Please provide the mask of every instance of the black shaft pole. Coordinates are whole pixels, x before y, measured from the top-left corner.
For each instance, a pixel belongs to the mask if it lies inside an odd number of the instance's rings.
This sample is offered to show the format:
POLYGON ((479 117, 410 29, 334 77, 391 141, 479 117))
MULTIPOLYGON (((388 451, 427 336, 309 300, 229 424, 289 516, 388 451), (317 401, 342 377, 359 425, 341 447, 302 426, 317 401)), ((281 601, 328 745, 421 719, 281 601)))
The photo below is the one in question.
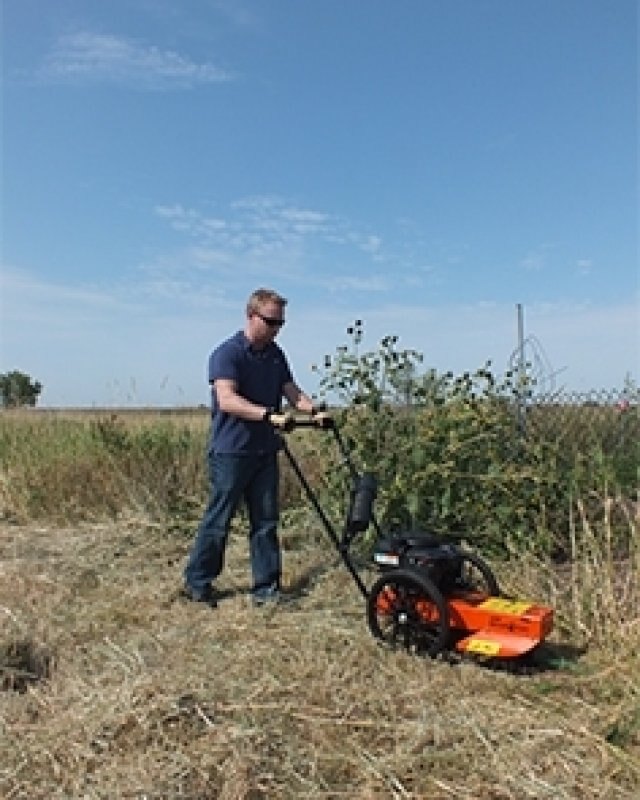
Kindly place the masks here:
POLYGON ((282 444, 282 448, 299 480, 308 498, 321 520, 328 534, 333 542, 345 565, 349 571, 363 596, 368 598, 368 591, 365 585, 352 562, 346 545, 342 544, 331 522, 322 508, 312 488, 300 468, 297 462, 291 452, 286 442, 283 437, 282 444))

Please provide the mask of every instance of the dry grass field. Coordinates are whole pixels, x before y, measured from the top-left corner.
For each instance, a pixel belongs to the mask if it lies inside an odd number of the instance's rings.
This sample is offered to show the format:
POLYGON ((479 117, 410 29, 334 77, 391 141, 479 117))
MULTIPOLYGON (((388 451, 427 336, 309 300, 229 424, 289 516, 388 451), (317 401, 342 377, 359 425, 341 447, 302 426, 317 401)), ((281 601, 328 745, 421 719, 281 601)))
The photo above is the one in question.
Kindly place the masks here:
POLYGON ((221 588, 225 594, 217 610, 192 606, 176 597, 191 533, 170 532, 145 518, 62 527, 2 523, 0 537, 0 797, 11 799, 96 798, 259 800, 265 798, 424 798, 430 800, 631 800, 640 796, 640 550, 637 519, 629 516, 630 559, 615 564, 587 519, 576 521, 576 561, 561 571, 522 555, 495 567, 506 589, 555 605, 558 624, 545 660, 531 674, 514 674, 474 664, 427 660, 384 649, 369 635, 361 596, 313 518, 300 515, 283 525, 285 583, 296 602, 272 610, 253 609, 246 595, 249 583, 247 545, 240 523, 233 534, 221 588))

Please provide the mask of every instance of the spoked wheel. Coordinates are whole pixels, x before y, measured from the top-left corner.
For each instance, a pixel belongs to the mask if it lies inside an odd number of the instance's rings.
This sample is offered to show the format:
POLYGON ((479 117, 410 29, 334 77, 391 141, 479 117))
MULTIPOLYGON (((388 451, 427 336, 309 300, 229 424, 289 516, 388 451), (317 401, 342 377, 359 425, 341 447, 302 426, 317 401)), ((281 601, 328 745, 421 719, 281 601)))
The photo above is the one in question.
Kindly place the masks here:
POLYGON ((392 570, 383 574, 373 585, 367 599, 368 624, 373 635, 394 647, 402 647, 410 652, 435 656, 448 645, 449 637, 449 614, 443 595, 427 576, 409 570, 392 570))
POLYGON ((462 591, 472 591, 494 596, 498 596, 502 594, 497 580, 490 566, 479 556, 472 552, 460 549, 459 553, 462 559, 460 574, 456 579, 455 588, 462 591))

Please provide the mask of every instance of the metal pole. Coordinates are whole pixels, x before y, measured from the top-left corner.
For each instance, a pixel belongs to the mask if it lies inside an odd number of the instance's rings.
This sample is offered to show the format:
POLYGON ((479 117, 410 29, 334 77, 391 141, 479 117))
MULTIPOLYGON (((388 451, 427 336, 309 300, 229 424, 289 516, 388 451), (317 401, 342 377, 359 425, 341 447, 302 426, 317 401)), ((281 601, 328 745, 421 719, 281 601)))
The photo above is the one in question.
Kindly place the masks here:
MULTIPOLYGON (((368 597, 368 590, 356 569, 350 557, 347 543, 341 542, 331 522, 320 505, 319 501, 284 439, 282 440, 282 448, 289 462, 297 476, 307 496, 321 520, 329 536, 333 542, 343 562, 352 576, 362 595, 366 598, 368 597)), ((338 433, 334 428, 334 433, 338 433)))

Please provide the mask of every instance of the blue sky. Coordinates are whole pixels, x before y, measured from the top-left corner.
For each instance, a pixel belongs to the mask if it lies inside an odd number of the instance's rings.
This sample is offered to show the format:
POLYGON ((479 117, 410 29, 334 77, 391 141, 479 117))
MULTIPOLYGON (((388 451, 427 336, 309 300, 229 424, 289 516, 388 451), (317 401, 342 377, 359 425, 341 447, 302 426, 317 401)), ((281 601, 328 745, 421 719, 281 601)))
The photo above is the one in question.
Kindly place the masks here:
POLYGON ((271 286, 289 298, 288 322, 280 337, 300 384, 312 392, 317 384, 311 366, 346 342, 345 329, 357 318, 364 320, 366 350, 388 334, 400 335, 400 345, 422 351, 427 366, 461 373, 491 360, 498 375, 507 368, 517 342, 516 304, 522 304, 530 357, 544 385, 577 390, 622 387, 627 375, 640 379, 638 228, 638 2, 634 0, 376 0, 2 0, 2 312, 0 372, 18 368, 42 382, 41 406, 197 404, 207 402, 206 361, 212 347, 242 326, 245 298, 258 286, 271 286))

